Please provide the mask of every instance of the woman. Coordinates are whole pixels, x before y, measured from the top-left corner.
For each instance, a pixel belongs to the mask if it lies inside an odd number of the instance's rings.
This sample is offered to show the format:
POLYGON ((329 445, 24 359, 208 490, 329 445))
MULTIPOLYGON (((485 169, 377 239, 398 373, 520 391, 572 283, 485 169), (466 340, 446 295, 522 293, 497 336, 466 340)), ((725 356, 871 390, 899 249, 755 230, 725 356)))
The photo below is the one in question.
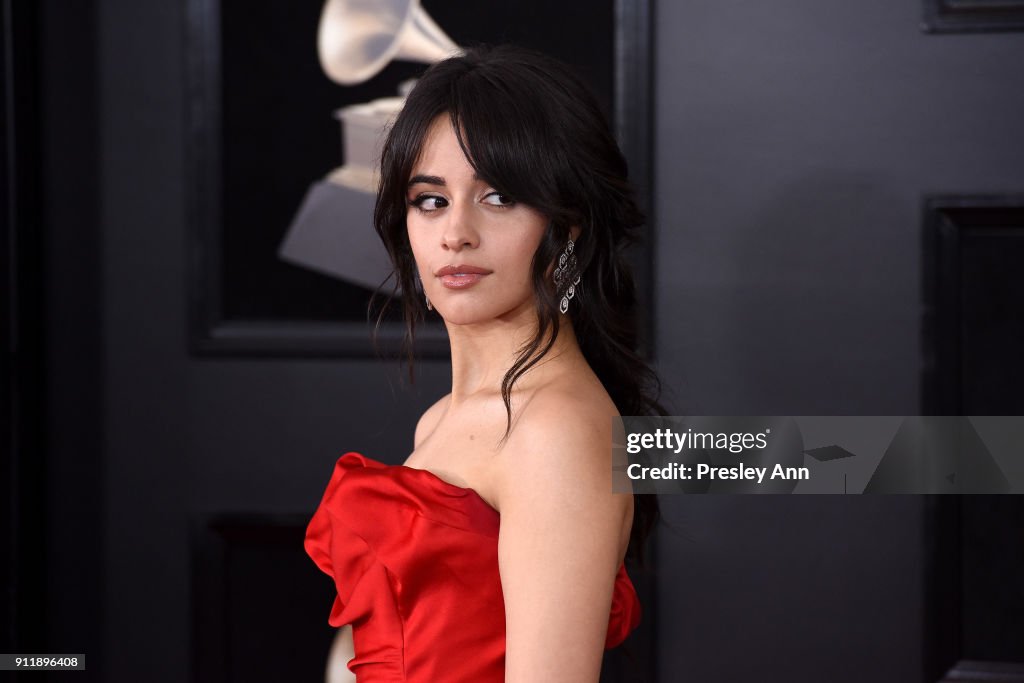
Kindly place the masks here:
POLYGON ((656 401, 658 379, 636 354, 635 292, 624 252, 642 221, 626 179, 626 164, 595 101, 587 90, 559 61, 509 46, 475 49, 432 66, 419 80, 390 131, 383 150, 375 224, 395 266, 410 340, 424 315, 440 315, 451 343, 452 390, 424 413, 415 429, 414 448, 403 466, 387 466, 354 452, 342 456, 307 534, 306 550, 339 588, 330 624, 353 626, 355 658, 348 664, 360 681, 597 682, 604 648, 617 646, 639 622, 640 606, 623 564, 626 553, 637 557, 656 510, 654 498, 611 493, 612 417, 665 412, 656 401))

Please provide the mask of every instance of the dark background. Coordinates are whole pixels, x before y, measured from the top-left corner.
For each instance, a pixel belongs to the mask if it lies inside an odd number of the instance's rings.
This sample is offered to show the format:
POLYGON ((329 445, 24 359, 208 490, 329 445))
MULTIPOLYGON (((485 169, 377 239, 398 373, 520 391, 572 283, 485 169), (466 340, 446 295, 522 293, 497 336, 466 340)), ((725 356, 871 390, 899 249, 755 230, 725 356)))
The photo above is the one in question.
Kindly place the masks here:
MULTIPOLYGON (((85 652, 86 674, 27 674, 25 680, 316 680, 329 640, 330 583, 301 552, 301 527, 318 500, 336 457, 349 449, 397 463, 409 452, 415 418, 448 387, 450 367, 443 361, 423 362, 416 386, 405 387, 394 363, 361 358, 194 357, 188 353, 186 279, 188 251, 185 2, 3 0, 4 107, 5 325, 9 365, 3 393, 6 485, 4 652, 85 652)), ((974 2, 975 12, 907 1, 661 2, 652 10, 654 359, 675 414, 1021 414, 1020 264, 1024 181, 1024 38, 1018 5, 974 2), (936 27, 966 32, 925 32, 925 17, 936 27)), ((662 499, 666 521, 659 534, 633 672, 654 681, 938 681, 956 662, 966 679, 983 680, 981 659, 1005 663, 1006 680, 1022 680, 1022 514, 1018 498, 692 496, 662 499)), ((596 28, 581 21, 557 29, 577 37, 596 28)))
MULTIPOLYGON (((396 84, 421 72, 425 65, 394 61, 377 76, 359 85, 342 87, 327 79, 317 59, 316 36, 322 2, 239 2, 220 2, 220 20, 221 120, 223 143, 223 316, 225 320, 324 320, 365 321, 369 290, 281 261, 275 253, 309 185, 342 163, 341 128, 332 113, 340 107, 398 94, 396 84)), ((535 0, 506 3, 456 3, 426 1, 422 5, 457 45, 513 41, 548 52, 574 66, 595 92, 607 116, 612 116, 613 10, 611 0, 565 3, 535 0), (587 31, 564 31, 564 27, 586 22, 587 31)), ((338 238, 343 240, 347 231, 372 231, 372 226, 354 225, 339 215, 338 238)))

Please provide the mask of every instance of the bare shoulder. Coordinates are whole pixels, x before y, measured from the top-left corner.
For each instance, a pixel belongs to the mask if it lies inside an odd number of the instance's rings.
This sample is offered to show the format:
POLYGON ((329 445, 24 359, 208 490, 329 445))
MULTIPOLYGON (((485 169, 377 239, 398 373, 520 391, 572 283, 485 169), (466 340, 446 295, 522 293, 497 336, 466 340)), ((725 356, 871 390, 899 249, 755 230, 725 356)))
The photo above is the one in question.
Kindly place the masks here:
POLYGON ((539 390, 524 408, 503 451, 498 474, 498 496, 508 502, 515 497, 528 499, 558 491, 558 498, 585 506, 596 505, 607 507, 611 499, 620 513, 631 506, 631 497, 611 495, 611 458, 612 418, 620 414, 603 387, 584 384, 575 386, 557 385, 539 390))
POLYGON ((446 409, 451 397, 450 393, 441 398, 433 404, 422 414, 417 423, 414 436, 414 449, 419 447, 422 441, 433 432, 446 409))
POLYGON ((612 418, 618 414, 615 406, 603 388, 584 385, 580 387, 557 386, 547 387, 537 392, 525 407, 516 428, 516 443, 531 446, 530 451, 551 453, 556 445, 570 448, 570 453, 591 460, 588 456, 597 453, 592 447, 599 447, 601 453, 609 447, 612 430, 612 418))

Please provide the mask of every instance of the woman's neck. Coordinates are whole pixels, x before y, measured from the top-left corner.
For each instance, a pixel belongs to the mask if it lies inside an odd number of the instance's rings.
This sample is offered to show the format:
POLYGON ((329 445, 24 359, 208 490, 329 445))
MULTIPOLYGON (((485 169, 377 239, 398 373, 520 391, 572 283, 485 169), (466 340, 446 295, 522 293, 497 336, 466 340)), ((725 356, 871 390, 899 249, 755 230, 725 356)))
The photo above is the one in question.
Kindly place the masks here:
MULTIPOLYGON (((500 396, 502 380, 524 348, 536 335, 537 323, 535 315, 532 322, 514 324, 496 320, 483 325, 448 326, 451 345, 452 375, 451 405, 457 405, 471 399, 500 396)), ((562 315, 559 333, 548 353, 517 380, 514 386, 517 391, 526 391, 543 384, 555 375, 563 372, 568 368, 585 362, 570 319, 562 315)), ((550 329, 539 348, 543 348, 552 333, 550 329)))

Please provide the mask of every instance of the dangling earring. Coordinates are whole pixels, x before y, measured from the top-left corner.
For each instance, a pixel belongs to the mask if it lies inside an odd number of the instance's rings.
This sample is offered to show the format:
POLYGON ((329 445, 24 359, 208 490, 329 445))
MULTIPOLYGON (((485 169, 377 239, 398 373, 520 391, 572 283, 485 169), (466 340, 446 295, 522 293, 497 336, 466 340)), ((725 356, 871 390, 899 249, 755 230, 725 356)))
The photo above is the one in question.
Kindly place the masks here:
MULTIPOLYGON (((559 257, 558 266, 555 270, 553 276, 556 286, 556 291, 561 288, 563 281, 572 273, 576 272, 577 266, 577 259, 574 253, 574 243, 570 236, 566 247, 559 257)), ((568 310, 569 302, 573 297, 581 278, 577 272, 575 278, 561 298, 559 309, 561 313, 565 314, 568 310)))
POLYGON ((424 297, 426 302, 426 305, 427 309, 431 311, 434 310, 428 296, 424 293, 424 297))

